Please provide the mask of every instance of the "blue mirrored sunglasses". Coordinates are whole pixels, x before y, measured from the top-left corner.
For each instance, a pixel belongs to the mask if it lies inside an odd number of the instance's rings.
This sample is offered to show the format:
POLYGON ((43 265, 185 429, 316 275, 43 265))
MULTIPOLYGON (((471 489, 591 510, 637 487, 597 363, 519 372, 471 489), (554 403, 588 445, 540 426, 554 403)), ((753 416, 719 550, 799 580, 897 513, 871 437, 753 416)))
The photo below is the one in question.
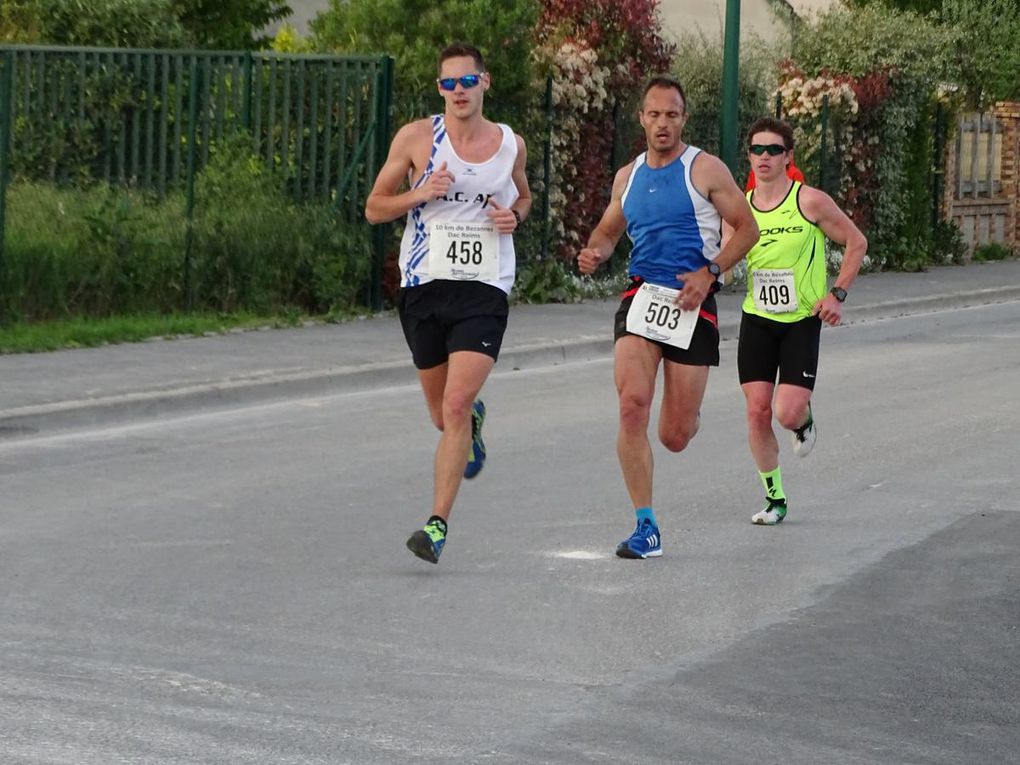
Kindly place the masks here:
POLYGON ((462 76, 458 78, 451 77, 436 79, 440 88, 445 91, 453 91, 458 83, 466 89, 475 87, 480 83, 482 76, 482 73, 477 74, 471 74, 462 76))

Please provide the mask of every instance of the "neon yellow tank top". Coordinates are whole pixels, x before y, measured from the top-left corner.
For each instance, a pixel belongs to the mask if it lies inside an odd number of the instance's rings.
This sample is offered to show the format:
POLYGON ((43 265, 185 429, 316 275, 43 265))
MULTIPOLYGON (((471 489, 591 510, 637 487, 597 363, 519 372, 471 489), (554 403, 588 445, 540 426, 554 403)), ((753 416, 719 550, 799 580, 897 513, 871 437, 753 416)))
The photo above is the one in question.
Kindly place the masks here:
POLYGON ((746 257, 748 276, 748 288, 742 308, 745 312, 782 322, 794 322, 811 315, 814 305, 825 295, 827 281, 824 242, 824 235, 817 225, 806 218, 799 208, 799 193, 802 183, 795 181, 787 195, 779 205, 768 211, 757 210, 752 201, 753 190, 746 193, 760 230, 760 238, 746 257))

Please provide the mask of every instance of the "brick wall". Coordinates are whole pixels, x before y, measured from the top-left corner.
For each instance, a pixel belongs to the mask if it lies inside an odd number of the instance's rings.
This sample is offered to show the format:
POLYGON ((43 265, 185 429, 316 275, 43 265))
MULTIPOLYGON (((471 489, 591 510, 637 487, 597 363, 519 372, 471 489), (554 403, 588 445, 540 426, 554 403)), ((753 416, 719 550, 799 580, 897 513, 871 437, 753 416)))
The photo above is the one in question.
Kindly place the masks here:
POLYGON ((994 113, 1000 122, 1003 132, 1001 168, 1002 196, 1009 200, 1010 212, 1007 218, 1006 234, 1007 242, 1016 249, 1020 249, 1020 102, 997 102, 994 107, 994 113))

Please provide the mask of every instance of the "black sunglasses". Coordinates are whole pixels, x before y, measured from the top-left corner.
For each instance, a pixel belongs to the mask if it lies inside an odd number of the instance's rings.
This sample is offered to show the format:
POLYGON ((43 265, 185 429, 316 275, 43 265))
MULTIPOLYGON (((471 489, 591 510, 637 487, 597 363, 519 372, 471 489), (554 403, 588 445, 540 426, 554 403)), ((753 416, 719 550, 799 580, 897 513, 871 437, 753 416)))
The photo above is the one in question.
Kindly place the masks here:
POLYGON ((786 152, 787 150, 785 146, 781 144, 770 144, 768 145, 752 144, 749 148, 750 153, 760 156, 766 153, 770 156, 778 156, 786 152))
POLYGON ((453 77, 436 79, 440 88, 445 91, 454 91, 458 83, 466 89, 474 88, 480 83, 482 76, 482 73, 477 74, 471 74, 462 76, 458 78, 453 77))

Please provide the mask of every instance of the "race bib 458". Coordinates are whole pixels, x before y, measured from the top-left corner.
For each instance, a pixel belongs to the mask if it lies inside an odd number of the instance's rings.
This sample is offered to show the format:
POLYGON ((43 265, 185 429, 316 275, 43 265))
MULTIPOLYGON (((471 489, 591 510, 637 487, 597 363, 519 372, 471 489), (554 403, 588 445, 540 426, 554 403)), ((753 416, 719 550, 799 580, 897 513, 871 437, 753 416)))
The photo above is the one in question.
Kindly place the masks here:
POLYGON ((499 275, 499 236, 492 223, 454 222, 433 221, 430 230, 429 265, 430 276, 435 279, 470 281, 495 281, 499 275))

